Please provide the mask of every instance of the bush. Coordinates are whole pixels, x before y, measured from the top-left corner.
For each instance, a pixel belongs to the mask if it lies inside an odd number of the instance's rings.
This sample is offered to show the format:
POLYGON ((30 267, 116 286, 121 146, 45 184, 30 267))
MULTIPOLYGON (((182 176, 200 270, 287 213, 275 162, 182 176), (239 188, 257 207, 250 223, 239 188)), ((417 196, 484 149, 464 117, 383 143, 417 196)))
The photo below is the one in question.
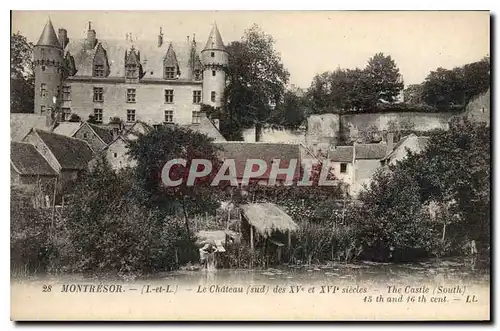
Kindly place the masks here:
POLYGON ((42 209, 33 207, 30 197, 15 188, 11 188, 11 271, 16 275, 21 276, 25 276, 29 274, 45 273, 47 271, 53 251, 53 247, 51 239, 49 235, 51 223, 50 210, 42 209))
POLYGON ((348 262, 356 258, 359 254, 359 249, 354 227, 342 225, 328 225, 306 222, 302 222, 299 227, 295 240, 295 244, 292 251, 292 260, 297 263, 306 263, 309 265, 313 263, 323 263, 327 261, 331 261, 348 262))

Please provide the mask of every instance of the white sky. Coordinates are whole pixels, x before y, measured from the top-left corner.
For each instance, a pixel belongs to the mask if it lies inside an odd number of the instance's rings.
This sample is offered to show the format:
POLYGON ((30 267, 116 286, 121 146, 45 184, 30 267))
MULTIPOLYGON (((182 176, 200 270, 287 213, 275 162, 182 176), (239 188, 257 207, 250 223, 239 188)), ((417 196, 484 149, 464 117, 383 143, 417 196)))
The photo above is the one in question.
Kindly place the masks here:
POLYGON ((128 31, 136 37, 155 41, 160 27, 163 27, 164 40, 184 40, 195 33, 197 41, 205 44, 213 21, 217 22, 225 44, 240 39, 246 29, 256 23, 276 40, 275 46, 291 75, 290 82, 306 89, 315 74, 340 67, 345 68, 364 67, 369 58, 379 51, 392 56, 400 69, 406 85, 422 82, 429 72, 440 66, 450 68, 479 60, 490 52, 490 12, 397 12, 360 12, 310 11, 306 12, 288 11, 221 11, 217 12, 203 11, 182 12, 162 11, 13 11, 12 16, 12 31, 21 33, 31 41, 36 42, 49 15, 56 30, 61 27, 67 28, 69 38, 82 38, 86 36, 88 21, 92 21, 98 39, 123 38, 128 31))

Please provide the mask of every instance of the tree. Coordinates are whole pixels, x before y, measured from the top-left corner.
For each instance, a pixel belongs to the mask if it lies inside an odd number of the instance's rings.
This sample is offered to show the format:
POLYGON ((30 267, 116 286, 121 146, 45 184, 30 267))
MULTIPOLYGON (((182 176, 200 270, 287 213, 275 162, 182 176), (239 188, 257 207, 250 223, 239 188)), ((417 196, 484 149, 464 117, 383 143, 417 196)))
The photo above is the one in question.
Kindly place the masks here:
POLYGON ((423 84, 412 84, 407 87, 404 91, 404 102, 408 104, 415 105, 422 104, 423 102, 423 84))
POLYGON ((306 102, 304 99, 296 95, 295 93, 289 91, 285 93, 283 102, 279 104, 271 116, 270 121, 275 124, 289 128, 295 129, 301 126, 304 122, 306 118, 307 107, 306 102))
POLYGON ((10 54, 11 58, 10 66, 11 74, 11 113, 34 113, 34 92, 35 88, 34 83, 34 79, 33 48, 33 44, 27 41, 26 37, 23 36, 18 33, 11 35, 11 50, 10 54))
POLYGON ((487 57, 480 61, 457 67, 451 70, 442 68, 438 68, 427 76, 423 84, 422 96, 425 102, 430 105, 440 107, 449 107, 455 105, 463 107, 471 100, 480 94, 486 92, 490 86, 490 65, 489 58, 487 57))
POLYGON ((242 40, 230 43, 227 47, 229 55, 229 65, 227 75, 228 83, 224 95, 224 109, 227 115, 221 122, 222 132, 226 134, 239 131, 243 128, 247 128, 255 125, 257 130, 260 130, 261 125, 269 121, 273 109, 272 105, 282 102, 285 91, 285 86, 290 75, 283 65, 279 54, 275 51, 273 37, 261 31, 259 26, 255 25, 246 31, 242 40))
POLYGON ((479 251, 485 254, 489 251, 490 225, 490 130, 485 124, 459 120, 451 123, 449 131, 440 130, 432 133, 425 151, 419 154, 408 152, 407 158, 376 174, 369 187, 359 195, 359 200, 363 204, 352 212, 352 222, 358 225, 360 239, 366 247, 372 247, 374 251, 385 252, 381 247, 403 250, 407 248, 419 249, 429 254, 441 250, 447 253, 459 252, 464 243, 475 239, 479 251), (428 206, 436 204, 440 207, 436 219, 432 218, 428 206))
MULTIPOLYGON (((218 156, 218 148, 212 143, 213 139, 203 134, 176 125, 174 126, 161 126, 144 134, 138 134, 138 139, 128 143, 128 154, 137 161, 137 165, 134 169, 134 176, 137 183, 138 197, 140 197, 141 203, 149 208, 157 208, 165 215, 176 215, 180 212, 184 214, 187 233, 190 234, 188 219, 188 213, 195 214, 204 212, 217 206, 217 193, 222 188, 210 186, 211 180, 216 173, 220 163, 218 156), (212 165, 211 175, 197 180, 193 185, 188 185, 187 180, 193 159, 200 159, 209 160, 212 165), (182 179, 182 183, 178 186, 165 186, 162 180, 162 171, 165 164, 174 159, 183 159, 187 161, 186 166, 171 167, 170 175, 173 180, 182 179)), ((202 170, 203 166, 197 169, 202 170)))
POLYGON ((58 235, 58 249, 62 264, 58 266, 63 270, 82 273, 103 274, 136 275, 174 269, 178 263, 190 258, 189 252, 193 251, 194 246, 187 247, 184 245, 192 245, 181 222, 173 217, 166 218, 159 209, 143 205, 138 198, 135 179, 128 170, 114 172, 104 158, 97 160, 97 165, 80 179, 73 192, 71 208, 66 208, 64 229, 58 235), (182 252, 181 256, 176 256, 178 251, 182 252))
POLYGON ((367 75, 370 82, 371 91, 377 99, 381 99, 387 102, 394 102, 397 98, 404 87, 403 79, 395 62, 390 55, 386 56, 382 53, 377 53, 369 60, 366 68, 365 69, 367 75))

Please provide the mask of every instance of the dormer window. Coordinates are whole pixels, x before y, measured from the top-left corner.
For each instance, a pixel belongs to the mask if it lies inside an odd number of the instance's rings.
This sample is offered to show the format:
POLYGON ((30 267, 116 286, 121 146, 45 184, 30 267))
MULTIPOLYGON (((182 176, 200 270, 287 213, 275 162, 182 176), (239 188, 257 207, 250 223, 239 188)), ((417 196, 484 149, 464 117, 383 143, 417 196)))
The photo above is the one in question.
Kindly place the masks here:
POLYGON ((126 77, 129 78, 137 78, 138 76, 137 71, 138 73, 138 70, 137 65, 133 64, 130 64, 126 66, 126 77))
POLYGON ((165 68, 165 79, 175 79, 176 77, 176 72, 175 67, 168 66, 166 67, 165 68))
POLYGON ((197 80, 201 80, 202 78, 201 70, 196 69, 194 72, 194 79, 197 80))
POLYGON ((104 65, 102 64, 95 64, 94 67, 94 77, 105 77, 104 65))

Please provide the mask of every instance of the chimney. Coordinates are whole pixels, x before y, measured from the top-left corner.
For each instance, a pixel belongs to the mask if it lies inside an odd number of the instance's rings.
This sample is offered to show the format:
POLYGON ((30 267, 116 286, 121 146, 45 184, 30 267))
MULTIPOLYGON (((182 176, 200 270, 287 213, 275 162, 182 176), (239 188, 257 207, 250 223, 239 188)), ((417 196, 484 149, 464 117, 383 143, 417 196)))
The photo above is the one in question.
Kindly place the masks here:
POLYGON ((386 155, 387 155, 392 152, 392 151, 394 147, 394 133, 392 132, 388 132, 387 135, 387 151, 386 155))
POLYGON ((117 139, 119 135, 119 129, 118 127, 114 127, 112 130, 112 134, 113 140, 117 139))
POLYGON ((62 49, 65 49, 66 45, 68 44, 69 40, 67 37, 67 30, 62 28, 58 29, 58 38, 61 45, 62 49))
POLYGON ((97 43, 96 34, 95 30, 92 29, 91 22, 89 22, 89 24, 87 34, 87 39, 86 41, 89 49, 93 49, 97 43))
POLYGON ((161 47, 163 44, 163 38, 162 27, 160 27, 160 32, 158 36, 158 47, 161 47))

